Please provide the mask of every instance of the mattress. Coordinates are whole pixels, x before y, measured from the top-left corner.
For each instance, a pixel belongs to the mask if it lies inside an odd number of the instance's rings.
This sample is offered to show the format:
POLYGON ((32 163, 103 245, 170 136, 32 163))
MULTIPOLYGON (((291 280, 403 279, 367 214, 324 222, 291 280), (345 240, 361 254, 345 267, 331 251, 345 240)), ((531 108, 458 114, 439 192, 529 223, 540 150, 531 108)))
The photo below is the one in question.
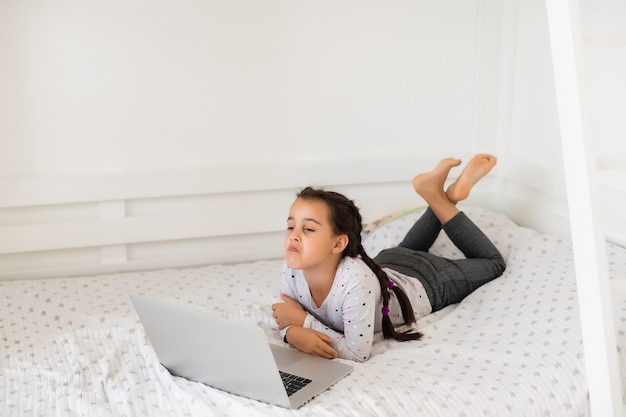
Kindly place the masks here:
MULTIPOLYGON (((503 214, 476 207, 465 207, 465 212, 480 226, 502 252, 508 267, 501 277, 480 288, 458 304, 421 319, 418 326, 425 335, 422 341, 402 342, 377 338, 370 361, 354 364, 354 372, 295 412, 241 397, 172 375, 159 363, 128 297, 129 293, 144 294, 233 320, 262 327, 271 343, 283 344, 271 316, 271 304, 279 300, 281 259, 95 276, 0 282, 0 414, 4 416, 224 416, 240 415, 361 416, 589 416, 589 409, 574 270, 570 241, 557 236, 546 235, 516 225, 503 214)), ((376 221, 366 229, 364 247, 373 256, 381 249, 398 243, 407 229, 421 213, 421 208, 376 221)), ((623 274, 626 269, 626 253, 622 248, 610 246, 611 273, 623 274)), ((624 346, 626 303, 615 300, 619 346, 624 346)), ((450 257, 462 256, 442 233, 431 251, 450 257)))

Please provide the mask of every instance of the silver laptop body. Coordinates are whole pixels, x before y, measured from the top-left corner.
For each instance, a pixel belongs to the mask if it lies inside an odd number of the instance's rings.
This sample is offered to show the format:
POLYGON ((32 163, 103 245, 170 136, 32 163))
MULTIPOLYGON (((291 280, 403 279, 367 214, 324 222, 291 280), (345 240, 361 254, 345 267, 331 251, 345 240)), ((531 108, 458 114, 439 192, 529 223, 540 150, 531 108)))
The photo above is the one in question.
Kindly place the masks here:
POLYGON ((173 374, 234 394, 287 408, 298 408, 350 373, 353 369, 352 365, 311 355, 269 343, 263 330, 259 327, 247 325, 148 297, 131 294, 131 299, 161 364, 173 374), (278 370, 310 379, 310 383, 289 396, 278 370))

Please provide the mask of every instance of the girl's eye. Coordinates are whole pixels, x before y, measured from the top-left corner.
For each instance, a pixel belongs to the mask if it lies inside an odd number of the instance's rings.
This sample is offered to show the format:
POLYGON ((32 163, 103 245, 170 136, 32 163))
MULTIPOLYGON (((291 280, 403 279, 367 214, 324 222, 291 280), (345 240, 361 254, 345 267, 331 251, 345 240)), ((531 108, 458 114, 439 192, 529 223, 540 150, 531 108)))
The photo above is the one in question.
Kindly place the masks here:
POLYGON ((287 230, 290 231, 294 229, 294 227, 292 226, 287 226, 287 230))
POLYGON ((303 229, 306 231, 304 232, 314 232, 314 229, 308 228, 303 229))

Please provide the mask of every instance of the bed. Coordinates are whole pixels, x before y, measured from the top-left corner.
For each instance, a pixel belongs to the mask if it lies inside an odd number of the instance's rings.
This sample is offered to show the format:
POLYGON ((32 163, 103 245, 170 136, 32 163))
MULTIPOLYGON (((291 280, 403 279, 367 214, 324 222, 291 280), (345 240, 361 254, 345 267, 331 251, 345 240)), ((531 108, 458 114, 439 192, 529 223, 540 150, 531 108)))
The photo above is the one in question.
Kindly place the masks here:
MULTIPOLYGON (((159 363, 127 295, 133 293, 149 295, 213 314, 262 327, 271 343, 282 343, 268 307, 277 300, 281 260, 275 259, 233 264, 216 264, 197 267, 64 278, 0 281, 0 414, 4 416, 140 416, 323 415, 356 416, 378 415, 449 416, 590 416, 590 412, 571 243, 567 238, 539 233, 516 225, 504 214, 473 206, 463 208, 496 244, 507 261, 505 275, 478 289, 462 302, 422 319, 419 325, 425 336, 421 342, 400 342, 377 339, 371 360, 356 364, 351 374, 298 410, 292 411, 246 399, 171 375, 159 363)), ((387 217, 366 227, 365 246, 370 255, 397 242, 423 209, 415 209, 387 217)), ((614 304, 620 357, 626 353, 626 299, 616 299, 614 304)), ((626 250, 609 244, 608 251, 611 274, 626 274, 626 250)), ((451 257, 461 256, 444 235, 440 236, 432 251, 451 257)))

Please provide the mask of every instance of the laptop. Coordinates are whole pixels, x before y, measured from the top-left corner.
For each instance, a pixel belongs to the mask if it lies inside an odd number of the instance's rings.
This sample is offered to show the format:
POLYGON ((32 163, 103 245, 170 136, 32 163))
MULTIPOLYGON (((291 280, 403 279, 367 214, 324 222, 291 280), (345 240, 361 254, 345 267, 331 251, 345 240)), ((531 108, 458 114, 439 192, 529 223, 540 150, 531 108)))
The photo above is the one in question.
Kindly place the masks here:
POLYGON ((261 328, 217 317, 185 307, 172 304, 153 298, 131 294, 130 298, 138 314, 150 341, 161 363, 171 374, 204 384, 233 394, 286 408, 297 409, 353 371, 353 366, 336 360, 329 360, 270 343, 261 328), (294 382, 282 382, 294 378, 294 382))

